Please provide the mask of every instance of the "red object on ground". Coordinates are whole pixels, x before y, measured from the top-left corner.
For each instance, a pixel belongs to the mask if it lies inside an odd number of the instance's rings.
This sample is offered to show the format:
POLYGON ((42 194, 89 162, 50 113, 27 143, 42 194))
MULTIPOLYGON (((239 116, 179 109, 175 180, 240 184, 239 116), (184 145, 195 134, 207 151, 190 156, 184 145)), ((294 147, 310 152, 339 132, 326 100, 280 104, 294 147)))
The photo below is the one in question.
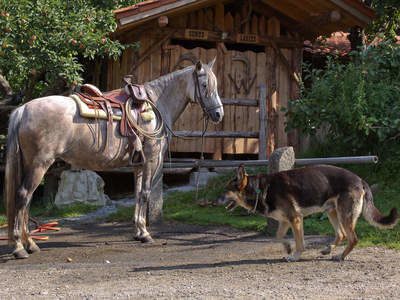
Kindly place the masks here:
MULTIPOLYGON (((36 228, 30 232, 32 239, 37 240, 48 240, 49 238, 48 236, 40 235, 34 235, 37 233, 43 232, 49 230, 59 231, 62 229, 54 226, 58 225, 58 222, 51 222, 43 224, 40 224, 35 218, 31 217, 30 216, 30 220, 35 224, 36 228)), ((6 224, 1 226, 0 225, 0 229, 8 227, 8 225, 6 224)), ((0 240, 8 240, 8 237, 0 237, 0 240)))

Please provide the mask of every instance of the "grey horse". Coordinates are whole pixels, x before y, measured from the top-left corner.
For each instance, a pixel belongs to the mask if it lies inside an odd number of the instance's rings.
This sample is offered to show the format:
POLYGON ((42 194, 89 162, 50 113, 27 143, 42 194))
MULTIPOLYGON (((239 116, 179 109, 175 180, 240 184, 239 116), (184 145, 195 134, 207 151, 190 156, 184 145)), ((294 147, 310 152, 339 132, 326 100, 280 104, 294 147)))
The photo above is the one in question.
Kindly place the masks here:
MULTIPOLYGON (((113 121, 111 154, 105 150, 107 131, 107 120, 89 119, 80 116, 77 105, 72 98, 61 96, 48 96, 30 101, 13 111, 9 120, 6 161, 4 198, 6 203, 9 228, 8 237, 10 245, 14 246, 13 255, 17 258, 27 258, 32 253, 41 251, 28 233, 29 206, 32 195, 53 162, 58 158, 76 167, 98 171, 121 167, 129 165, 129 141, 120 135, 117 122, 113 121)), ((151 242, 152 238, 146 228, 146 216, 153 176, 162 165, 163 157, 172 134, 166 129, 171 127, 190 102, 199 102, 204 112, 215 124, 222 120, 224 113, 222 105, 217 89, 217 80, 212 70, 215 59, 206 65, 199 61, 196 65, 176 71, 144 84, 148 95, 161 113, 165 125, 164 129, 158 138, 144 138, 143 149, 146 159, 142 166, 134 168, 135 178, 135 194, 136 204, 134 218, 135 239, 145 242, 151 242)), ((145 126, 148 131, 157 127, 157 120, 153 120, 145 126)))

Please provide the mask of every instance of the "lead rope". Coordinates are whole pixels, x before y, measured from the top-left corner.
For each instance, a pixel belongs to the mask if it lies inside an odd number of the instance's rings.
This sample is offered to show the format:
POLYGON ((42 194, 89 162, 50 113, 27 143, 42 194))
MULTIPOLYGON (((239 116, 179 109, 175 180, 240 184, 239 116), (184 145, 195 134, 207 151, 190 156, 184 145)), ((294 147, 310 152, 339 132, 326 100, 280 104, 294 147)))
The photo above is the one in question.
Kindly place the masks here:
POLYGON ((201 152, 200 163, 198 169, 198 175, 196 179, 196 186, 195 199, 195 203, 198 203, 198 194, 199 186, 200 172, 201 162, 204 161, 204 137, 207 130, 208 124, 208 116, 207 118, 203 118, 203 130, 201 138, 201 152))

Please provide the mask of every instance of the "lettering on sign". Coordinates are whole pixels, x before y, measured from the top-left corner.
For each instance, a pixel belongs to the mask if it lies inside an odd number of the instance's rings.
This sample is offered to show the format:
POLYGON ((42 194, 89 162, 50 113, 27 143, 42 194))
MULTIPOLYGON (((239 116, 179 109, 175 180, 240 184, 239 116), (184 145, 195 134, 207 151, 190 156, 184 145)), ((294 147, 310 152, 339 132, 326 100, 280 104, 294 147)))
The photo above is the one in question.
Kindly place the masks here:
POLYGON ((189 39, 206 40, 208 37, 208 31, 204 30, 198 30, 190 29, 186 29, 185 32, 185 38, 189 39))
POLYGON ((254 34, 238 34, 237 37, 237 42, 240 43, 258 43, 258 35, 254 34))

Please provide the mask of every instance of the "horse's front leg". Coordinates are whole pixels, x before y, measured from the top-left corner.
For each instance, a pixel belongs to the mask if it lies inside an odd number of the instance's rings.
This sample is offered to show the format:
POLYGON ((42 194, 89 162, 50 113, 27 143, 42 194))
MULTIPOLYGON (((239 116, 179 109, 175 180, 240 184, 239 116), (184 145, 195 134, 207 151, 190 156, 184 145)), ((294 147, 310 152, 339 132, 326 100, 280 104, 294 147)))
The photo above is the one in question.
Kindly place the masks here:
POLYGON ((146 226, 147 212, 149 205, 150 197, 152 186, 153 179, 157 172, 162 172, 163 157, 165 146, 165 141, 161 140, 147 140, 144 144, 144 150, 146 161, 142 168, 143 174, 141 180, 141 190, 138 197, 139 200, 136 205, 134 218, 136 230, 136 234, 135 239, 144 242, 152 242, 153 240, 147 230, 146 226))

